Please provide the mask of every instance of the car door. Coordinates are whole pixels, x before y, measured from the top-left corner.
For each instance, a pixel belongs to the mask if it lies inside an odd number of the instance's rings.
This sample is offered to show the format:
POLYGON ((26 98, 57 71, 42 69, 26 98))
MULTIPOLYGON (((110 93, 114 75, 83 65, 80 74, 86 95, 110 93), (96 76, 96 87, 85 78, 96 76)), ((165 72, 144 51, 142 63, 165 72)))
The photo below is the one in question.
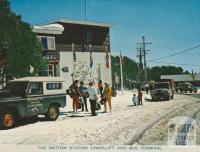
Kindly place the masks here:
POLYGON ((27 89, 27 111, 30 116, 32 115, 36 115, 41 114, 44 112, 43 99, 43 82, 30 82, 27 89))

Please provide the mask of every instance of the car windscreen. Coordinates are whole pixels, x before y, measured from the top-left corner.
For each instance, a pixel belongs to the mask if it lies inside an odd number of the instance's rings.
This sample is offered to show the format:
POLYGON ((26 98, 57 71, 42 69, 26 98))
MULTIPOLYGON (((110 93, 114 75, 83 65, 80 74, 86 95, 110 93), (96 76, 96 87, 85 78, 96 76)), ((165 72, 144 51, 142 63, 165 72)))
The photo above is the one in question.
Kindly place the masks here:
POLYGON ((155 89, 169 89, 169 84, 167 83, 156 83, 155 85, 155 89))
POLYGON ((8 84, 8 88, 11 94, 19 96, 24 96, 26 94, 26 90, 27 88, 28 82, 11 82, 8 84))

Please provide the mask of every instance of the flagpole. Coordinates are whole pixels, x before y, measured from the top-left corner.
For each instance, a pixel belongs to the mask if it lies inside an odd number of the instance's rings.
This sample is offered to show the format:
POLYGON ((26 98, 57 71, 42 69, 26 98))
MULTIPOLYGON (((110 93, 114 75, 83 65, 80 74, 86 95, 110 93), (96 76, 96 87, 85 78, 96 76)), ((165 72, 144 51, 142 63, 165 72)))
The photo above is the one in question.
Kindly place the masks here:
POLYGON ((122 96, 124 94, 123 81, 123 76, 122 63, 122 55, 120 50, 120 66, 121 80, 121 86, 122 96))
POLYGON ((93 61, 92 56, 92 48, 91 44, 89 44, 89 48, 90 60, 90 66, 89 64, 90 68, 90 79, 93 79, 92 72, 93 61))
POLYGON ((109 64, 110 60, 110 56, 108 51, 108 47, 107 44, 104 48, 105 50, 105 54, 106 52, 105 57, 105 71, 106 69, 105 74, 104 79, 105 77, 104 81, 106 82, 110 82, 110 72, 109 67, 110 69, 110 62, 109 64))
POLYGON ((75 50, 75 46, 73 42, 72 44, 72 48, 73 62, 73 66, 72 79, 74 82, 74 78, 75 66, 75 61, 76 63, 75 59, 76 60, 75 50))

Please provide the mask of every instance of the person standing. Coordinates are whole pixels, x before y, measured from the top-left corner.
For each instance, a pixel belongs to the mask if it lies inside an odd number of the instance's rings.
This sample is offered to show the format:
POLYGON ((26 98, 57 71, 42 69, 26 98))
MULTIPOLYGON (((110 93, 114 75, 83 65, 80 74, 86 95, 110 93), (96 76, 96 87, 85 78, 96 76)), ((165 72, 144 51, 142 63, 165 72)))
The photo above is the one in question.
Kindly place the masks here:
POLYGON ((143 94, 141 90, 142 89, 139 89, 138 94, 138 105, 143 105, 142 98, 143 98, 143 94))
POLYGON ((82 106, 82 111, 84 111, 84 107, 85 105, 85 110, 88 111, 87 104, 87 100, 86 96, 85 96, 87 92, 87 88, 83 86, 84 84, 83 80, 82 82, 81 80, 79 90, 81 95, 83 99, 82 106))
POLYGON ((90 103, 91 111, 92 116, 96 116, 97 115, 95 111, 96 109, 97 94, 96 88, 93 86, 93 82, 89 82, 89 86, 87 90, 89 94, 89 99, 90 103))
POLYGON ((107 82, 106 84, 105 82, 105 85, 103 93, 103 97, 105 98, 104 107, 104 111, 106 114, 107 110, 107 103, 108 101, 108 105, 109 107, 111 113, 112 111, 112 106, 111 102, 112 94, 112 89, 107 82))
POLYGON ((78 80, 75 80, 71 86, 71 87, 73 91, 72 100, 73 98, 73 106, 72 104, 74 112, 77 112, 78 110, 79 102, 79 98, 80 94, 78 86, 78 80))
POLYGON ((102 98, 103 94, 103 85, 102 80, 99 80, 98 85, 98 90, 102 98))

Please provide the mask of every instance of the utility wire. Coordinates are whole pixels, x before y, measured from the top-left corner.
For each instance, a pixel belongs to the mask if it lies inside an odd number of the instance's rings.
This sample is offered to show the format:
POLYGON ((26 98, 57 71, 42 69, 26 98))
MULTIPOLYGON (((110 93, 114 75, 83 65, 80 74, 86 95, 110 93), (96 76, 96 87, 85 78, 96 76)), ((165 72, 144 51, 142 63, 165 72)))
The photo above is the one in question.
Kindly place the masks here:
MULTIPOLYGON (((154 60, 150 60, 150 61, 154 61, 163 59, 167 58, 181 54, 192 50, 197 48, 200 47, 200 44, 199 44, 195 46, 185 50, 174 53, 170 55, 165 56, 153 59, 154 60)), ((149 62, 149 61, 148 60, 148 62, 149 62)))
POLYGON ((180 65, 193 66, 200 67, 200 64, 192 64, 182 63, 184 64, 180 63, 176 63, 164 62, 160 61, 162 62, 153 61, 149 61, 147 62, 160 63, 171 64, 176 65, 180 65))

